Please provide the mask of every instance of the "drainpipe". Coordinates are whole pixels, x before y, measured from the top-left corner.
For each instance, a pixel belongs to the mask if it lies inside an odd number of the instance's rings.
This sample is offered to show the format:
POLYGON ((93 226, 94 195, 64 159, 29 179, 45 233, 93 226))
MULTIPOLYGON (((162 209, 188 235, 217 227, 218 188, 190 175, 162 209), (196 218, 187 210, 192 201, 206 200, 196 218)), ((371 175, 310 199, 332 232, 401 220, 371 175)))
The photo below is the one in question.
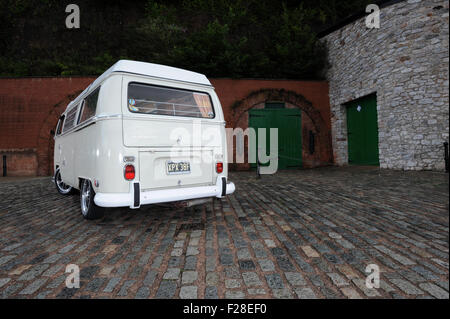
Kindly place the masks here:
POLYGON ((445 168, 445 172, 449 173, 449 144, 448 142, 444 142, 444 152, 445 168))
POLYGON ((7 173, 6 157, 6 155, 3 155, 3 177, 6 177, 7 173))

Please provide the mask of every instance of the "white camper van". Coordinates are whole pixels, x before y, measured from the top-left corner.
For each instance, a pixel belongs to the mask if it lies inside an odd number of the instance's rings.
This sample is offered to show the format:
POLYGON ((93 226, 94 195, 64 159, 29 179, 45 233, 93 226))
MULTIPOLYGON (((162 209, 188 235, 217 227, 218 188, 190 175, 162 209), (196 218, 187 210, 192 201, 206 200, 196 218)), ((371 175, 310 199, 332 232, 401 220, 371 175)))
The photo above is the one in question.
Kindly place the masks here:
POLYGON ((69 104, 59 120, 55 133, 54 164, 54 180, 59 194, 71 194, 75 188, 80 190, 81 212, 86 219, 94 219, 102 216, 105 207, 123 207, 138 208, 142 205, 173 202, 198 204, 206 199, 223 197, 234 192, 235 185, 227 180, 227 148, 224 117, 219 100, 210 82, 204 75, 172 67, 135 61, 120 60, 99 77, 75 99, 69 104))

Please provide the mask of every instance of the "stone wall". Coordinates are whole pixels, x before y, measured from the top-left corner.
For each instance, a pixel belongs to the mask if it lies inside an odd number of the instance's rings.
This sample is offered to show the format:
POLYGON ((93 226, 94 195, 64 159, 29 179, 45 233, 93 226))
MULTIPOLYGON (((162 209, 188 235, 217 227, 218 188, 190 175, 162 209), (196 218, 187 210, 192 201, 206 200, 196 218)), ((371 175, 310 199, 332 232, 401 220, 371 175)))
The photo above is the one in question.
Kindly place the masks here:
POLYGON ((376 92, 379 136, 379 159, 381 168, 416 170, 428 169, 437 170, 444 170, 444 153, 443 142, 448 141, 449 131, 449 1, 427 0, 411 0, 397 2, 381 9, 380 29, 368 29, 365 24, 365 16, 323 37, 329 49, 329 62, 331 66, 328 71, 332 132, 332 143, 335 162, 340 165, 348 164, 346 114, 345 103, 376 92))

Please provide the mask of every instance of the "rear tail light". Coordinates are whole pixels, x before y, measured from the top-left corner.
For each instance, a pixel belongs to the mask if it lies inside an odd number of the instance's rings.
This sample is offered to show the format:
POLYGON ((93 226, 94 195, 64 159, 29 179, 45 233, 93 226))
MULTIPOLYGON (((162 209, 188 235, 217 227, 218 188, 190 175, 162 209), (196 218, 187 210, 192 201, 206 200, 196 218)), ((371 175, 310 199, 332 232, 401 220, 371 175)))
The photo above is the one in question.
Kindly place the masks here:
POLYGON ((135 169, 133 165, 126 165, 125 168, 124 172, 124 176, 126 180, 133 180, 135 177, 135 169))
POLYGON ((218 173, 222 173, 223 171, 223 163, 221 162, 217 162, 216 165, 216 172, 218 173))

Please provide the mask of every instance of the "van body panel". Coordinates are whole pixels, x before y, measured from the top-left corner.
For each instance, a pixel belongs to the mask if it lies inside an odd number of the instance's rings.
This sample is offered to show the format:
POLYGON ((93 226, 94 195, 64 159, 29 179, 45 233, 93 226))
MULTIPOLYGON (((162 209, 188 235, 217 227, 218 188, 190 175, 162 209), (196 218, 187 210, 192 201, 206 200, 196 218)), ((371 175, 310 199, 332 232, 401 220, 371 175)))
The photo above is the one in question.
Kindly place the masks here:
POLYGON ((200 185, 211 185, 216 181, 212 179, 214 167, 207 158, 213 159, 213 149, 203 149, 201 150, 143 151, 139 153, 139 161, 140 173, 139 177, 142 190, 163 188, 172 187, 182 187, 200 185), (172 162, 177 163, 189 163, 189 172, 168 173, 168 167, 172 162))
POLYGON ((166 119, 162 120, 154 117, 150 118, 135 117, 129 118, 123 116, 123 144, 127 147, 186 147, 197 146, 200 138, 201 144, 210 147, 220 147, 222 142, 220 138, 223 128, 223 124, 209 123, 195 119, 191 120, 183 120, 179 121, 175 120, 170 121, 166 119), (199 136, 203 131, 203 135, 208 134, 205 136, 199 136), (160 134, 164 132, 167 134, 160 134))

